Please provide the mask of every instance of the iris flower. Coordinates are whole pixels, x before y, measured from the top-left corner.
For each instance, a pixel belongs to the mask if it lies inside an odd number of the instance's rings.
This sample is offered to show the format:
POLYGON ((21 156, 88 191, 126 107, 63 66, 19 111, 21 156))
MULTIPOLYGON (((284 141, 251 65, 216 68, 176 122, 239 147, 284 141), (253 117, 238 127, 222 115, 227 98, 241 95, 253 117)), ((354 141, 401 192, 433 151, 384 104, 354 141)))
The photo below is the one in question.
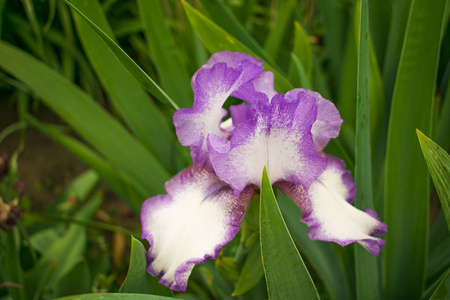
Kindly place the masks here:
POLYGON ((309 226, 309 235, 312 240, 333 241, 343 246, 357 241, 372 254, 377 255, 385 242, 376 236, 386 233, 386 225, 379 220, 373 210, 360 211, 351 205, 355 194, 355 184, 341 159, 322 153, 329 140, 338 136, 342 122, 339 113, 334 104, 315 92, 304 89, 295 89, 281 95, 274 90, 274 76, 272 72, 264 72, 262 61, 243 53, 220 52, 213 55, 194 75, 191 82, 194 93, 194 102, 192 108, 184 108, 175 112, 173 120, 180 143, 189 147, 194 165, 180 172, 165 184, 166 193, 145 200, 141 211, 142 235, 151 245, 147 258, 148 264, 147 272, 156 277, 161 277, 160 283, 176 291, 186 291, 188 278, 195 264, 203 263, 208 258, 215 258, 222 247, 232 240, 239 230, 246 209, 255 189, 260 187, 263 168, 265 165, 271 182, 289 196, 302 210, 301 220, 309 226), (230 95, 245 102, 229 108, 230 117, 223 106, 230 95))

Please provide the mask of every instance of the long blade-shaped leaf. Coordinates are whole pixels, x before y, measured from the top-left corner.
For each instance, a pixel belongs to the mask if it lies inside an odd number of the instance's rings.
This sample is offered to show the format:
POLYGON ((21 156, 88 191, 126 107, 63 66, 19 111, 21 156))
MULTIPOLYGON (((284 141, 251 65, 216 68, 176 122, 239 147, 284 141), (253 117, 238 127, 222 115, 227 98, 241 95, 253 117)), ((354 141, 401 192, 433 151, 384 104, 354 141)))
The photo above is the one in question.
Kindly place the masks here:
MULTIPOLYGON (((78 18, 74 11, 75 23, 80 39, 88 56, 91 63, 109 96, 110 100, 116 109, 143 144, 149 148, 151 152, 155 154, 156 158, 170 171, 175 172, 176 170, 172 167, 173 157, 175 139, 173 131, 170 128, 167 121, 145 91, 136 80, 116 58, 99 36, 87 23, 79 18, 78 18)), ((110 37, 113 37, 113 33, 98 1, 94 0, 90 1, 76 0, 70 2, 82 12, 110 37)))
POLYGON ((260 235, 261 251, 269 298, 274 300, 279 299, 319 299, 318 293, 302 259, 288 231, 278 206, 265 168, 264 167, 262 178, 261 190, 260 219, 260 235))
POLYGON ((105 43, 123 65, 141 84, 145 88, 154 96, 159 100, 164 103, 171 105, 175 109, 179 108, 175 102, 141 69, 107 34, 94 23, 86 16, 76 7, 71 3, 67 0, 63 0, 66 4, 70 6, 82 19, 86 21, 105 43))
POLYGON ((225 30, 259 56, 268 62, 273 65, 275 64, 270 56, 265 51, 254 39, 222 2, 223 1, 217 0, 200 0, 203 8, 207 11, 210 18, 214 20, 216 24, 225 30))
POLYGON ((298 246, 302 254, 315 270, 322 280, 332 299, 339 300, 353 299, 350 287, 349 279, 345 271, 343 263, 338 253, 331 243, 325 243, 321 241, 315 241, 310 239, 308 235, 308 226, 300 221, 301 210, 294 202, 285 195, 281 193, 279 195, 279 206, 282 212, 285 221, 294 241, 298 246))
POLYGON ((157 69, 162 85, 170 96, 182 107, 188 107, 192 106, 193 98, 193 94, 190 87, 189 77, 185 66, 182 62, 168 25, 168 23, 164 14, 160 0, 138 0, 140 19, 144 26, 144 31, 146 35, 148 46, 153 57, 153 61, 157 69))
POLYGON ((43 102, 53 110, 68 123, 95 148, 111 161, 111 163, 132 180, 149 195, 164 192, 163 187, 164 183, 170 176, 161 165, 148 150, 128 133, 118 121, 113 118, 91 98, 59 74, 29 55, 5 43, 0 41, 0 67, 10 73, 30 87, 32 91, 41 98, 43 102))
POLYGON ((450 157, 448 153, 417 129, 417 133, 424 157, 438 194, 447 224, 450 231, 450 157))
MULTIPOLYGON (((368 208, 373 209, 372 167, 371 160, 370 116, 370 106, 369 97, 370 93, 369 84, 370 65, 369 58, 369 37, 368 0, 360 0, 356 6, 356 10, 359 11, 357 20, 359 28, 357 70, 357 96, 356 135, 355 164, 355 183, 357 187, 357 192, 355 200, 355 206, 364 209, 368 208)), ((357 244, 355 251, 356 287, 357 293, 357 299, 379 299, 381 286, 379 279, 379 272, 376 258, 358 245, 357 244)))
MULTIPOLYGON (((213 22, 205 17, 200 13, 189 5, 186 1, 183 1, 183 5, 187 15, 194 29, 199 36, 206 48, 212 53, 226 50, 230 51, 247 53, 255 57, 259 57, 255 53, 213 22)), ((271 71, 275 74, 275 85, 279 92, 285 92, 293 88, 292 86, 286 78, 280 74, 277 66, 272 65, 263 59, 265 68, 271 71)))
POLYGON ((109 299, 116 300, 162 300, 179 299, 177 298, 169 297, 152 295, 136 294, 129 293, 125 294, 113 293, 94 293, 92 294, 87 294, 71 296, 55 299, 58 300, 105 300, 109 299))
POLYGON ((450 295, 450 271, 448 271, 441 283, 440 283, 438 287, 431 297, 430 300, 443 300, 448 299, 448 298, 450 295))
POLYGON ((430 122, 433 97, 442 26, 446 1, 442 0, 434 1, 432 6, 427 0, 413 0, 407 26, 392 104, 388 138, 385 191, 385 220, 389 227, 386 239, 384 262, 385 296, 389 299, 416 299, 421 296, 424 279, 427 242, 429 189, 427 169, 415 134, 416 128, 428 134, 430 130, 430 122))
POLYGON ((84 144, 54 128, 44 124, 32 118, 28 118, 28 121, 35 127, 50 138, 64 147, 72 153, 85 164, 95 170, 114 192, 131 207, 134 211, 139 212, 142 201, 146 196, 144 192, 138 190, 140 186, 136 186, 129 178, 125 178, 106 162, 96 153, 84 144))

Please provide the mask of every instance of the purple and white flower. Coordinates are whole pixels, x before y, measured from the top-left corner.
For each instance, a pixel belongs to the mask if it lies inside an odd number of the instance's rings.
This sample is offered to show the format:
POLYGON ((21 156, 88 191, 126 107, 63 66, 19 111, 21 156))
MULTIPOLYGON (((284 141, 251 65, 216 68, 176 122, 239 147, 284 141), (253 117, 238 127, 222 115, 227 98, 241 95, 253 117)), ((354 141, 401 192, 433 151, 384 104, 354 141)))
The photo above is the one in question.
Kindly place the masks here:
POLYGON ((339 113, 334 104, 314 92, 304 89, 295 89, 283 95, 274 90, 273 73, 263 71, 262 61, 243 53, 220 52, 215 54, 194 75, 191 83, 195 94, 193 107, 180 109, 174 114, 174 122, 180 143, 190 148, 194 165, 182 171, 165 184, 167 195, 159 195, 146 200, 142 206, 141 217, 143 238, 147 239, 151 246, 148 256, 148 273, 161 278, 160 282, 173 290, 185 291, 188 278, 194 266, 216 256, 221 247, 230 242, 239 230, 246 209, 255 189, 260 187, 263 168, 266 167, 270 181, 290 197, 302 210, 301 220, 310 226, 309 235, 313 240, 332 241, 344 246, 356 241, 374 255, 378 255, 384 241, 376 236, 386 233, 387 226, 379 220, 373 211, 360 211, 351 205, 355 195, 355 185, 342 160, 322 153, 329 140, 338 136, 342 122, 339 113), (242 104, 229 107, 230 116, 222 106, 230 96, 243 100, 242 104))

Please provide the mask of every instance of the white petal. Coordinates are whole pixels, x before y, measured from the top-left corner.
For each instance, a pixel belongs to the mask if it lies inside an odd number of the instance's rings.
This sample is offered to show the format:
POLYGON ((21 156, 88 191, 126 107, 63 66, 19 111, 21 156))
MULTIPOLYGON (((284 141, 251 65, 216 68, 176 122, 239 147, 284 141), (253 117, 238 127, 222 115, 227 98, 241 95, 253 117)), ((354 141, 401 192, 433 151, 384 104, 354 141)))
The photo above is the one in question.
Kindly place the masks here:
POLYGON ((220 248, 232 240, 239 229, 248 201, 251 197, 253 190, 249 189, 245 191, 240 199, 235 199, 231 188, 217 178, 214 173, 210 173, 198 166, 193 166, 179 173, 166 184, 167 195, 156 196, 145 201, 142 207, 141 217, 143 237, 150 241, 151 246, 148 256, 148 272, 157 277, 163 276, 159 282, 174 290, 184 291, 187 285, 187 281, 194 265, 205 261, 208 257, 215 258, 220 248))

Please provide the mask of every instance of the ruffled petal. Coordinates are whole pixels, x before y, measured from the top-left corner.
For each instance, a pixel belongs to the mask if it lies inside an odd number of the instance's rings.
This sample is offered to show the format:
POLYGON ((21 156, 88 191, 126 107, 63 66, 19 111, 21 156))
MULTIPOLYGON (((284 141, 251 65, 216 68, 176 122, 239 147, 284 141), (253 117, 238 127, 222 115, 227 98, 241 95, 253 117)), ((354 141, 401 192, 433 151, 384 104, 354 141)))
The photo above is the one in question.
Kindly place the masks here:
POLYGON ((257 96, 257 94, 264 94, 268 98, 269 102, 277 93, 274 89, 274 75, 271 71, 266 71, 261 74, 257 77, 250 81, 244 84, 237 90, 231 95, 234 97, 246 101, 250 103, 255 103, 255 97, 258 98, 262 96, 257 96))
POLYGON ((365 212, 358 209, 351 205, 355 192, 353 180, 349 180, 349 172, 345 170, 345 166, 343 162, 337 158, 331 156, 327 156, 327 167, 323 174, 310 186, 308 192, 301 186, 285 182, 276 185, 295 202, 302 210, 301 222, 302 221, 309 225, 309 235, 312 240, 332 241, 344 246, 354 242, 358 242, 371 253, 377 256, 381 248, 384 244, 384 240, 375 237, 387 233, 387 225, 381 222, 374 211, 369 210, 365 212))
POLYGON ((180 143, 184 146, 190 146, 191 154, 194 163, 212 171, 208 156, 207 150, 206 137, 211 132, 226 141, 229 136, 230 132, 220 125, 227 112, 222 107, 225 102, 230 95, 243 84, 259 75, 263 69, 259 60, 257 60, 245 54, 240 53, 220 52, 213 56, 193 77, 194 103, 192 108, 184 108, 175 112, 173 120, 180 143))
POLYGON ((280 180, 284 180, 308 187, 325 170, 326 164, 325 159, 319 156, 315 151, 311 132, 311 127, 316 118, 316 101, 309 99, 303 99, 287 102, 282 94, 277 94, 269 104, 267 98, 263 99, 253 105, 254 112, 252 118, 240 123, 234 130, 229 144, 211 133, 208 137, 208 146, 211 163, 218 177, 232 186, 237 196, 249 183, 260 187, 261 174, 265 164, 270 180, 274 183, 280 180))
POLYGON ((311 130, 317 153, 318 152, 322 151, 328 143, 330 139, 335 138, 339 135, 340 129, 343 121, 340 116, 339 112, 332 102, 322 97, 319 93, 305 89, 295 89, 286 93, 286 99, 293 100, 300 98, 305 98, 314 99, 317 104, 317 120, 313 125, 311 130))
POLYGON ((232 240, 235 235, 239 230, 247 205, 253 193, 253 188, 249 188, 244 191, 240 199, 234 198, 232 189, 211 173, 198 166, 191 166, 178 174, 166 183, 165 187, 168 194, 156 196, 146 200, 141 209, 142 237, 150 242, 151 247, 147 256, 149 264, 147 270, 150 274, 156 277, 161 277, 160 283, 173 290, 182 291, 186 290, 188 278, 195 264, 203 263, 208 258, 215 258, 220 248, 232 240))

